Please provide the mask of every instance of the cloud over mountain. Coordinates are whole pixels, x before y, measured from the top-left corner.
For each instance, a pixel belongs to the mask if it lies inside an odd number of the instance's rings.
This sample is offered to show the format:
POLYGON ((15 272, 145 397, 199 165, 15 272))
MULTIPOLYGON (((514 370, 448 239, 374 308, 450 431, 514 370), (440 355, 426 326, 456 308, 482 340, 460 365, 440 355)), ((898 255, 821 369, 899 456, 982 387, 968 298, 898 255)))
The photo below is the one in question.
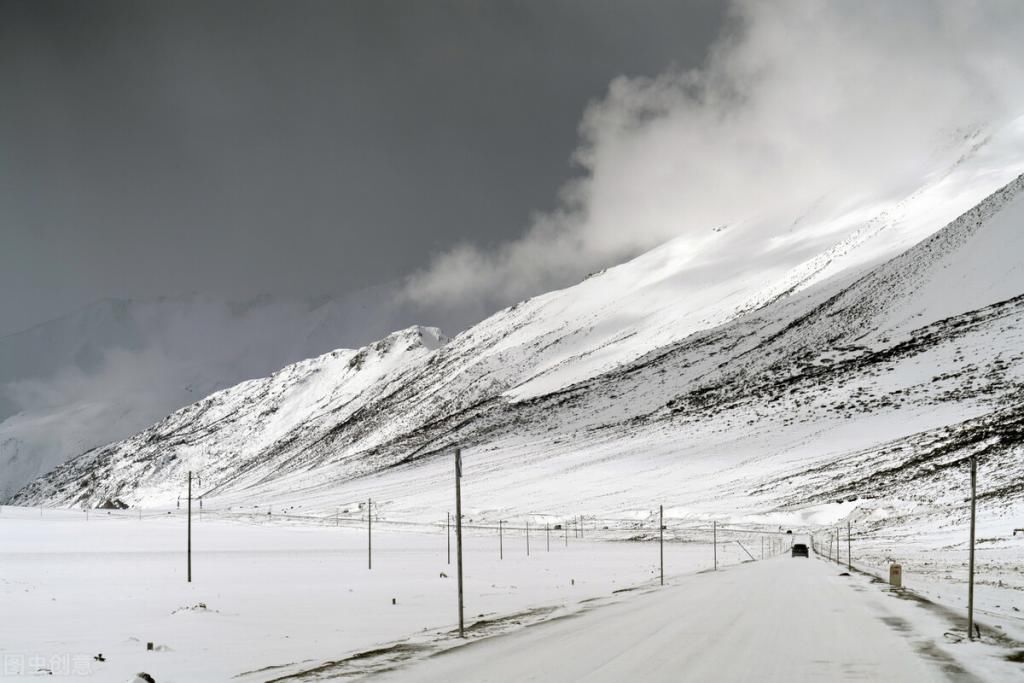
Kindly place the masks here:
POLYGON ((687 242, 697 265, 711 258, 704 251, 716 227, 758 224, 733 243, 730 256, 715 255, 718 267, 730 268, 780 245, 809 253, 822 249, 821 242, 805 243, 794 226, 834 209, 836 203, 883 202, 919 185, 943 157, 962 154, 964 140, 983 135, 1020 111, 1024 70, 1024 15, 1016 2, 907 2, 878 4, 739 0, 732 5, 730 21, 701 69, 668 71, 656 78, 617 78, 603 100, 592 103, 580 122, 580 142, 574 160, 581 170, 579 178, 562 188, 560 209, 536 216, 521 238, 489 249, 466 243, 435 255, 429 266, 407 279, 404 295, 417 303, 451 307, 500 305, 578 280, 584 275, 676 237, 687 242))

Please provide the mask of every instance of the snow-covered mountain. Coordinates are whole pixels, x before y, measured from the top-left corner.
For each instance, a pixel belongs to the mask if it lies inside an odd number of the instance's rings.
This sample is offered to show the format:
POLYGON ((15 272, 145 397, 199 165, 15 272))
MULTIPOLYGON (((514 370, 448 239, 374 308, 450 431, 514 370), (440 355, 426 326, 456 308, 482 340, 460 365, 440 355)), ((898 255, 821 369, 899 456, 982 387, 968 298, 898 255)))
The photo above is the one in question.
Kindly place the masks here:
POLYGON ((180 495, 186 469, 202 472, 201 494, 218 507, 301 502, 306 510, 326 512, 371 493, 389 514, 436 519, 449 506, 452 444, 465 448, 468 496, 479 515, 559 510, 647 514, 655 500, 672 502, 675 516, 750 515, 848 500, 943 499, 955 464, 974 448, 989 454, 982 470, 1006 511, 1021 506, 1022 445, 1021 416, 1024 360, 1024 128, 1019 121, 995 136, 969 140, 965 154, 898 202, 824 205, 772 234, 772 248, 748 255, 744 268, 716 268, 726 254, 766 226, 755 223, 713 230, 699 254, 672 242, 572 287, 511 306, 449 341, 435 329, 412 327, 359 350, 335 351, 208 396, 128 439, 92 450, 20 491, 14 502, 93 506, 114 498, 130 505, 169 505, 180 495), (799 234, 822 249, 789 248, 799 234))
POLYGON ((0 502, 28 482, 61 463, 88 450, 135 433, 174 410, 241 381, 266 375, 285 365, 347 344, 360 345, 385 334, 409 316, 389 291, 370 290, 344 297, 313 302, 264 297, 245 303, 233 303, 206 296, 190 296, 152 300, 103 300, 76 312, 20 333, 0 338, 0 502))

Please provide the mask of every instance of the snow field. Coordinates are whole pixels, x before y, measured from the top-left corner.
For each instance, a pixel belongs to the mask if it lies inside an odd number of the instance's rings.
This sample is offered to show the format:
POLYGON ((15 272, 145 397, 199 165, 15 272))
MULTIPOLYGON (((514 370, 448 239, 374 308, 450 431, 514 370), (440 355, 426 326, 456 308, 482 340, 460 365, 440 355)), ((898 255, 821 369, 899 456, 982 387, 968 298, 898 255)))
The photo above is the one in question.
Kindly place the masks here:
MULTIPOLYGON (((373 570, 367 570, 366 529, 311 525, 295 520, 255 521, 257 517, 225 519, 207 511, 201 522, 193 511, 193 583, 186 583, 185 519, 178 511, 168 514, 92 511, 87 522, 82 511, 0 508, 0 602, 5 608, 0 630, 0 661, 7 667, 3 681, 35 679, 35 669, 50 668, 55 674, 50 680, 128 681, 138 671, 148 672, 161 683, 219 681, 269 667, 280 675, 428 631, 447 639, 457 623, 454 539, 452 565, 447 564, 446 537, 442 529, 420 531, 377 529, 373 536, 373 570), (92 660, 101 652, 106 662, 92 660)), ((531 556, 526 556, 525 535, 513 529, 504 538, 504 560, 499 560, 497 534, 489 530, 468 530, 465 545, 466 624, 545 606, 571 611, 584 601, 657 580, 658 543, 603 542, 552 535, 550 552, 542 530, 531 536, 531 556)), ((664 546, 667 577, 709 569, 713 561, 709 543, 669 542, 664 546)), ((721 567, 737 563, 747 556, 724 534, 717 555, 721 567)), ((263 670, 240 680, 265 680, 271 676, 263 670)))

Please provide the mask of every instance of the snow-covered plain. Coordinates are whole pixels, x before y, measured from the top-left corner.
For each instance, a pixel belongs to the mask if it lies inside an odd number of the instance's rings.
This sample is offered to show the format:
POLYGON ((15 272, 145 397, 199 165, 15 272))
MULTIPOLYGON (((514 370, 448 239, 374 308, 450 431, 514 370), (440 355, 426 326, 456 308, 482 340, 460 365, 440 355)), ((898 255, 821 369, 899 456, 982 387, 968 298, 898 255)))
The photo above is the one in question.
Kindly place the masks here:
MULTIPOLYGON (((85 512, 7 507, 0 509, 0 534, 3 550, 0 566, 0 646, 1 680, 35 680, 40 670, 53 670, 53 680, 127 681, 142 670, 161 683, 260 681, 313 669, 386 643, 413 639, 438 648, 454 644, 457 623, 455 557, 449 566, 444 528, 390 528, 382 522, 373 537, 373 569, 367 568, 367 532, 357 520, 315 520, 284 515, 220 514, 193 510, 193 583, 186 583, 186 519, 181 512, 92 511, 87 521, 85 512), (92 659, 102 652, 105 663, 92 659)), ((655 584, 658 574, 658 547, 656 543, 611 542, 607 531, 597 540, 554 531, 548 548, 543 528, 533 531, 529 558, 522 528, 504 531, 504 559, 499 559, 499 538, 495 530, 470 529, 465 536, 466 619, 474 638, 581 609, 587 600, 611 596, 614 591, 655 584)), ((667 577, 709 569, 714 561, 708 534, 688 534, 688 541, 665 544, 667 577)), ((741 539, 754 551, 754 534, 722 534, 718 555, 720 567, 748 558, 734 541, 741 539)), ((333 668, 338 675, 368 664, 359 660, 333 668)))

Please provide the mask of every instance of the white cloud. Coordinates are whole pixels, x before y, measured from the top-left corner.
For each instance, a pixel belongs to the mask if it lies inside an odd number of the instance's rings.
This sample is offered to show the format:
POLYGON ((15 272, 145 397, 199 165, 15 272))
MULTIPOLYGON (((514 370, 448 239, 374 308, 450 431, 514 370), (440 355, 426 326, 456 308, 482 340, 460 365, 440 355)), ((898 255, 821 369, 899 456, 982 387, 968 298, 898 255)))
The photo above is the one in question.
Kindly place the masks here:
MULTIPOLYGON (((576 159, 583 174, 562 191, 559 211, 537 216, 521 238, 488 251, 466 244, 436 256, 427 268, 408 278, 404 296, 421 305, 493 307, 580 279, 587 272, 624 259, 674 237, 689 240, 694 251, 714 227, 753 218, 787 225, 811 207, 894 197, 918 185, 968 132, 999 123, 1019 111, 1024 71, 1024 5, 1013 1, 861 3, 746 0, 733 3, 731 19, 701 70, 670 71, 656 78, 619 78, 611 83, 606 98, 589 106, 583 117, 576 159)), ((773 234, 765 230, 764 241, 746 245, 753 252, 766 249, 773 234)))

